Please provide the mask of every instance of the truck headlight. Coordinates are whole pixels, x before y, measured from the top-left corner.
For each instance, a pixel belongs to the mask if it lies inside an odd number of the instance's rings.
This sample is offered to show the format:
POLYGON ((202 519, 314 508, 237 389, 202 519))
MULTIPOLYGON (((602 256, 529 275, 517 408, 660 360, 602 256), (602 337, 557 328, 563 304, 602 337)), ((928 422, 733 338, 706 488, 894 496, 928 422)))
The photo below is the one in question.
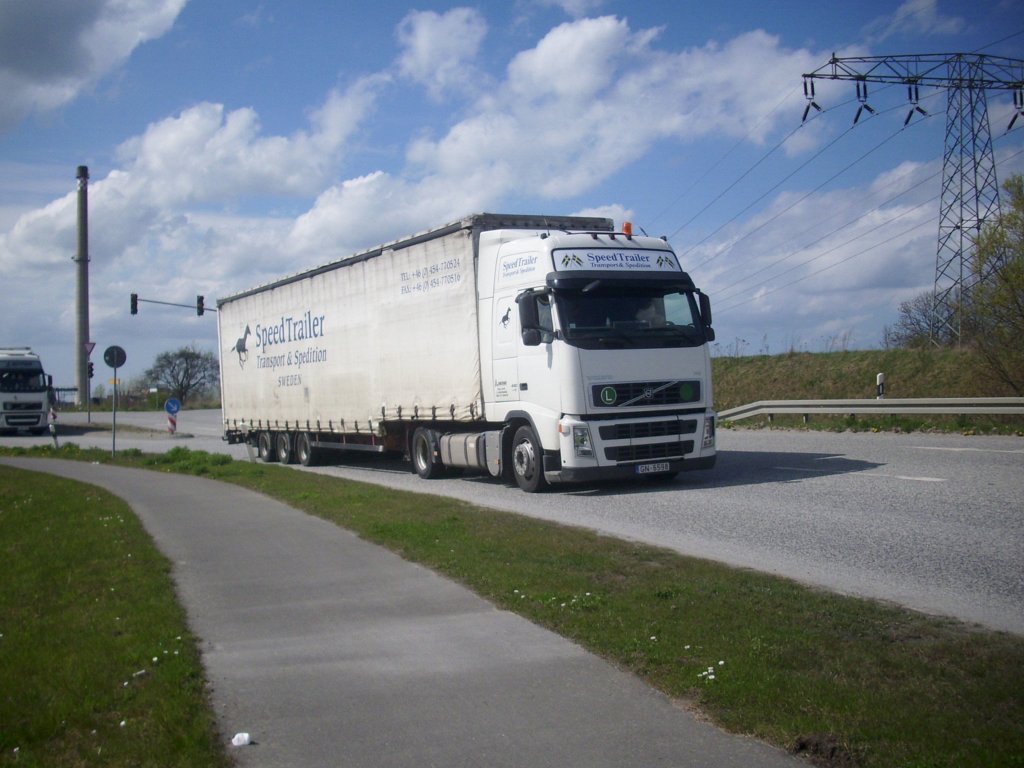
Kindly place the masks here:
POLYGON ((702 446, 704 449, 714 447, 715 441, 715 416, 710 416, 705 418, 704 426, 702 446))
POLYGON ((584 426, 573 426, 572 433, 574 450, 577 457, 593 457, 593 447, 589 428, 584 426))

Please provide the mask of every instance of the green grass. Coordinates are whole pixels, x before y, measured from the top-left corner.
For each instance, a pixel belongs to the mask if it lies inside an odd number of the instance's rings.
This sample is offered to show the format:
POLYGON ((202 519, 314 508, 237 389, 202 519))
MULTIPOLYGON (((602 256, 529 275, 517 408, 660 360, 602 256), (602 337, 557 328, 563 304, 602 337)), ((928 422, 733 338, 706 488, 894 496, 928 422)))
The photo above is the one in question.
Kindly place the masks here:
MULTIPOLYGON (((730 568, 651 547, 437 497, 399 492, 271 465, 236 462, 180 448, 156 457, 126 451, 116 462, 158 470, 197 473, 260 491, 327 519, 459 581, 500 606, 546 626, 631 671, 669 695, 693 704, 722 727, 809 755, 828 766, 1024 766, 1024 638, 934 618, 869 601, 843 597, 756 572, 730 568)), ((109 453, 65 449, 33 449, 34 453, 108 462, 109 453)))
POLYGON ((97 488, 0 466, 0 766, 228 766, 205 696, 200 656, 174 595, 169 564, 159 553, 124 502, 97 488))
MULTIPOLYGON (((876 375, 881 372, 886 373, 886 398, 981 397, 1014 396, 1013 392, 983 374, 983 366, 972 351, 951 349, 923 349, 919 350, 886 350, 822 353, 793 353, 773 356, 717 357, 712 360, 715 409, 721 411, 762 400, 842 399, 870 399, 876 396, 876 375)), ((800 416, 776 417, 772 422, 778 426, 840 430, 907 431, 949 431, 978 433, 1024 434, 1024 418, 1019 416, 863 415, 858 417, 816 415, 805 425, 800 416)), ((767 417, 755 417, 732 423, 722 421, 722 426, 756 427, 768 424, 767 417)))

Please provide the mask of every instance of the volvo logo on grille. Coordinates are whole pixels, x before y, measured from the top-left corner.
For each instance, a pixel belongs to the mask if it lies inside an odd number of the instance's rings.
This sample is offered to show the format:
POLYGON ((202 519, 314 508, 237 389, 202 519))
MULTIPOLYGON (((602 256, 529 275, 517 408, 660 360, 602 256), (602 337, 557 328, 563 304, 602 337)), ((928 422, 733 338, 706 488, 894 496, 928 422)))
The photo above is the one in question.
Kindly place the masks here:
POLYGON ((643 398, 649 400, 653 398, 654 392, 653 388, 648 386, 644 388, 643 393, 643 398))

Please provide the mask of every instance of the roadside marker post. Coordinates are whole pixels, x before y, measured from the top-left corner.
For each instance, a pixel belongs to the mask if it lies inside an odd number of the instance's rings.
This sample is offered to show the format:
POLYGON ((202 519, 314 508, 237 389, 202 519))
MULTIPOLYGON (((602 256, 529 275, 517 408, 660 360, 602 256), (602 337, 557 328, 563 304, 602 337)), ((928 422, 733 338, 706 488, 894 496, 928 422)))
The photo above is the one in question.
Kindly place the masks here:
POLYGON ((168 430, 171 435, 175 434, 177 425, 177 415, 181 408, 181 404, 179 400, 175 398, 169 398, 165 403, 165 410, 168 415, 168 430))

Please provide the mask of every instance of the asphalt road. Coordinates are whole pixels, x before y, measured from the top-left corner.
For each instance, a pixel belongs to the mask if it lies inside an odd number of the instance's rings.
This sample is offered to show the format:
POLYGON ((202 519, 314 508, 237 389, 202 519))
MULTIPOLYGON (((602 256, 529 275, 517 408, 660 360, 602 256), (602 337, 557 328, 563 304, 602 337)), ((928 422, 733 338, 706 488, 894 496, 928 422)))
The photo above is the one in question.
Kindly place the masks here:
MULTIPOLYGON (((945 435, 719 430, 719 465, 711 472, 680 476, 674 482, 657 485, 642 483, 564 487, 550 494, 531 495, 480 476, 422 482, 402 462, 356 457, 344 465, 318 468, 314 471, 410 490, 451 496, 485 506, 589 528, 732 564, 779 574, 837 591, 892 601, 925 612, 947 615, 1024 635, 1024 438, 945 435)), ((220 440, 219 411, 184 412, 178 416, 178 436, 168 437, 165 413, 118 413, 117 449, 165 450, 178 445, 248 458, 245 446, 229 446, 220 440), (128 425, 155 429, 154 433, 134 431, 128 425)), ((59 438, 83 444, 111 448, 112 434, 99 432, 59 438)), ((2 444, 47 443, 48 438, 0 437, 2 444)), ((61 425, 84 422, 84 414, 61 414, 61 425)), ((93 414, 93 422, 109 423, 111 414, 93 414)))

